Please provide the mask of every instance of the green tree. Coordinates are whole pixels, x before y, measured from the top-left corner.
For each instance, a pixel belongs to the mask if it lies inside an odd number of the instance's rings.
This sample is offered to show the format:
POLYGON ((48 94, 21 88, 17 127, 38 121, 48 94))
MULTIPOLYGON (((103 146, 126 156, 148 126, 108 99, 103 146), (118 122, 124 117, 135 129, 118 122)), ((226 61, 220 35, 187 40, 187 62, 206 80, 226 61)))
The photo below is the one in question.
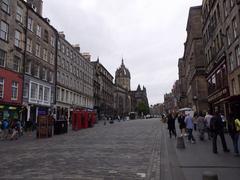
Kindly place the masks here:
POLYGON ((146 115, 149 113, 149 108, 145 102, 142 101, 138 103, 136 109, 136 110, 138 113, 138 115, 143 115, 141 114, 146 115))

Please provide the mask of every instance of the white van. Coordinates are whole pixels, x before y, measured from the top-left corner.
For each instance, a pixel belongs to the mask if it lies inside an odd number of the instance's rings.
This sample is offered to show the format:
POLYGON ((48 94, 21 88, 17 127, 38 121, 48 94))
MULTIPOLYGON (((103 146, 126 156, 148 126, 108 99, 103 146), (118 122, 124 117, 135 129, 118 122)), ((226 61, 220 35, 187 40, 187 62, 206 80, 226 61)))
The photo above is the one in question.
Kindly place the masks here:
POLYGON ((182 112, 186 114, 184 115, 190 114, 191 117, 195 116, 194 115, 194 110, 193 112, 192 108, 189 108, 185 107, 187 108, 182 108, 178 110, 178 112, 182 112))

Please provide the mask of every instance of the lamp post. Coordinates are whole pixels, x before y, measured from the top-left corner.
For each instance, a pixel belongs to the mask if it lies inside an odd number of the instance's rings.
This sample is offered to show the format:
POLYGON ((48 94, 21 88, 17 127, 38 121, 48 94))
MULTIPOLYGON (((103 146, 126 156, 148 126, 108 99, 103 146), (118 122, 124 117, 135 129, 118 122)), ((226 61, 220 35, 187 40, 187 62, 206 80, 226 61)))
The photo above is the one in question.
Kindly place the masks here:
POLYGON ((194 105, 195 107, 195 111, 198 112, 197 100, 198 100, 197 96, 195 96, 197 95, 193 96, 194 105))

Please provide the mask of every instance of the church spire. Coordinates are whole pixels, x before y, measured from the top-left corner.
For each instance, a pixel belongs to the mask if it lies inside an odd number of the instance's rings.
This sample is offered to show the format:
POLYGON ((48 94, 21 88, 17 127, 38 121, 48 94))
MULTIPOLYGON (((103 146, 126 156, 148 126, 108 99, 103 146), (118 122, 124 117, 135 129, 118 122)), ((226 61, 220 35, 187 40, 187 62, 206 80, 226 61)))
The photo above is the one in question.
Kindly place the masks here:
POLYGON ((122 67, 124 64, 124 60, 122 56, 122 67))

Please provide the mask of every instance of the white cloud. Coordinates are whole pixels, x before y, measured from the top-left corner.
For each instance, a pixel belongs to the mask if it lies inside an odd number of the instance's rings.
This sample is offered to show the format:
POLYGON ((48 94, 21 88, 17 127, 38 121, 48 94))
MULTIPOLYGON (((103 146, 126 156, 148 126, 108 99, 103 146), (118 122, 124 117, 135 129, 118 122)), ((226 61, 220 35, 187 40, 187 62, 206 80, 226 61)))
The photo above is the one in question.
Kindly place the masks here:
POLYGON ((195 5, 200 5, 203 0, 193 0, 189 1, 183 0, 93 0, 52 0, 50 1, 44 1, 44 15, 50 18, 53 25, 60 31, 65 31, 67 40, 73 43, 79 43, 81 47, 81 51, 86 51, 91 53, 94 61, 99 56, 102 63, 111 73, 114 77, 116 68, 120 65, 122 56, 124 57, 126 66, 129 68, 132 78, 132 89, 136 89, 138 84, 145 85, 147 89, 150 104, 158 103, 163 101, 163 95, 171 90, 173 83, 178 78, 177 63, 178 59, 183 55, 183 44, 186 38, 186 32, 185 32, 189 7, 195 5))

